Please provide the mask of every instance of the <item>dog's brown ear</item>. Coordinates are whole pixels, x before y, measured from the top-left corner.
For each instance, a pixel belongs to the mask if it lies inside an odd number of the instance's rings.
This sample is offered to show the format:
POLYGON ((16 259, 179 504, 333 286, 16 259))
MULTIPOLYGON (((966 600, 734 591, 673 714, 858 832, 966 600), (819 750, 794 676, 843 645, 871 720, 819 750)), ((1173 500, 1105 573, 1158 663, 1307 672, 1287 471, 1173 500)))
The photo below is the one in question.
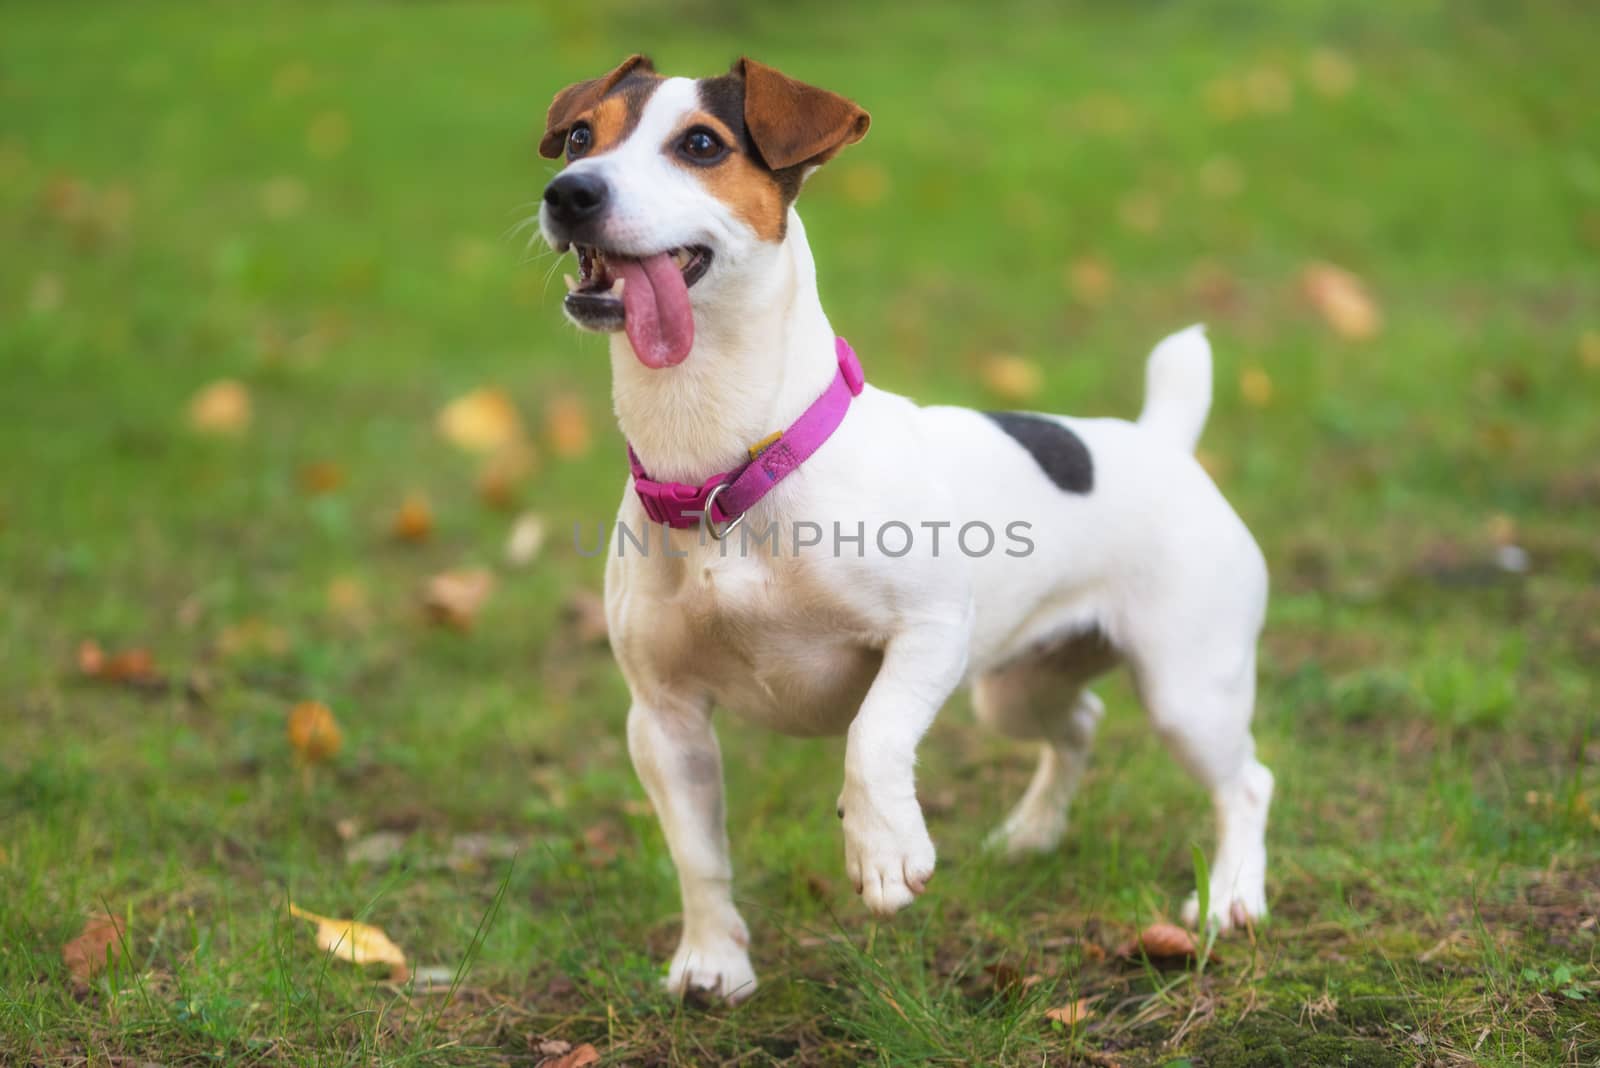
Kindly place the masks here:
POLYGON ((541 156, 552 159, 559 157, 568 131, 577 117, 595 106, 609 91, 630 74, 635 72, 654 73, 652 61, 645 55, 634 54, 604 76, 568 86, 556 95, 547 113, 546 127, 538 146, 541 156))
POLYGON ((855 103, 839 95, 800 82, 754 60, 742 58, 733 65, 733 71, 741 75, 745 86, 744 119, 751 138, 766 165, 776 171, 799 165, 815 167, 832 158, 839 150, 864 138, 870 124, 870 116, 855 103))

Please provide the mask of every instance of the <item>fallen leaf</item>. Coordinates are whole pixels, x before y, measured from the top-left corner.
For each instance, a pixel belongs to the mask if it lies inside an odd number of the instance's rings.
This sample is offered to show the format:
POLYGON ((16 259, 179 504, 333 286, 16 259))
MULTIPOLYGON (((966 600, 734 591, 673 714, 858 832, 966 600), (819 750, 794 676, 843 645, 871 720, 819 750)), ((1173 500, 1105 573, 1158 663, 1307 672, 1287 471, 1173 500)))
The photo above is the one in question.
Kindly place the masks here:
POLYGON ((301 490, 308 495, 316 496, 331 493, 341 488, 345 480, 344 470, 337 464, 329 461, 316 461, 302 466, 298 472, 298 480, 301 490))
POLYGON ((591 867, 604 868, 618 857, 620 850, 615 838, 614 829, 607 823, 597 823, 585 829, 578 844, 579 850, 591 867))
POLYGON ((104 669, 105 659, 104 652, 98 643, 90 639, 80 642, 76 656, 78 669, 82 674, 92 677, 98 677, 104 669))
POLYGON ((524 442, 516 442, 497 450, 489 456, 481 468, 476 485, 480 498, 491 507, 506 509, 515 503, 518 486, 537 470, 537 454, 531 445, 524 442))
POLYGON ((1336 334, 1349 340, 1365 340, 1374 337, 1381 328, 1381 314, 1375 301, 1360 278, 1348 271, 1329 263, 1312 263, 1305 268, 1301 277, 1301 288, 1306 297, 1336 334))
POLYGON ((149 649, 134 648, 108 655, 94 640, 86 640, 80 643, 76 653, 77 667, 83 675, 103 681, 140 686, 153 686, 162 681, 149 649))
POLYGON ((1009 402, 1024 402, 1036 397, 1043 387, 1043 373, 1037 364, 1018 356, 1003 354, 995 354, 987 357, 983 362, 980 374, 985 387, 998 396, 1009 402))
POLYGON ((1044 1015, 1047 1019, 1058 1022, 1070 1028, 1094 1016, 1094 1011, 1089 1006, 1090 998, 1080 998, 1073 1002, 1054 1008, 1045 1011, 1044 1015))
POLYGON ((584 1068, 589 1065, 597 1064, 601 1059, 600 1055, 592 1044, 586 1043, 573 1048, 568 1052, 560 1056, 542 1061, 540 1068, 584 1068))
POLYGON ((1600 330, 1586 330, 1581 334, 1578 349, 1580 363, 1586 370, 1593 371, 1600 370, 1600 330))
POLYGON ((525 513, 516 520, 508 537, 505 550, 506 561, 513 567, 525 567, 537 557, 544 543, 546 535, 546 526, 542 517, 535 513, 525 513))
POLYGON ((237 435, 249 428, 252 417, 251 396, 246 386, 235 380, 223 379, 204 387, 191 398, 188 410, 190 425, 203 433, 237 435))
POLYGON ((429 579, 424 590, 424 607, 435 622, 461 630, 471 630, 478 613, 494 587, 494 576, 485 569, 471 569, 440 573, 429 579))
POLYGON ((560 1039, 546 1039, 537 1043, 534 1048, 536 1052, 544 1056, 557 1056, 569 1052, 572 1048, 571 1043, 560 1039))
POLYGON ((315 156, 326 159, 337 156, 348 147, 351 137, 351 128, 349 120, 341 111, 326 111, 315 117, 307 129, 306 141, 308 150, 315 156))
POLYGON ((1066 281, 1068 288, 1081 303, 1091 306, 1098 306, 1104 303, 1113 289, 1113 277, 1110 267, 1098 257, 1089 256, 1076 259, 1066 270, 1066 281))
POLYGON ((1042 982, 1042 977, 1036 974, 1023 975, 1015 966, 1003 961, 985 966, 984 971, 990 977, 997 992, 1004 993, 1020 993, 1042 982))
POLYGON ((853 164, 842 170, 835 178, 845 198, 858 205, 869 206, 882 202, 890 187, 890 178, 886 169, 874 163, 864 162, 853 164))
POLYGON ((492 453, 522 439, 523 433, 520 416, 512 400, 504 391, 493 388, 480 388, 453 400, 437 416, 437 429, 448 441, 467 452, 492 453))
POLYGON ((1209 82, 1204 88, 1203 97, 1207 111, 1214 118, 1221 121, 1228 121, 1239 117, 1245 109, 1246 97, 1244 90, 1240 83, 1230 78, 1222 77, 1209 82))
POLYGON ((69 973, 77 983, 85 983, 105 968, 108 962, 120 956, 125 930, 122 919, 106 912, 90 918, 77 936, 66 943, 62 950, 62 959, 69 973))
POLYGON ((1265 408, 1270 402, 1273 395, 1273 382, 1266 372, 1258 368, 1246 368, 1240 373, 1239 386, 1241 395, 1247 404, 1256 408, 1265 408))
POLYGON ((330 580, 326 592, 326 603, 329 612, 346 623, 360 624, 365 622, 368 612, 367 593, 365 585, 357 577, 341 576, 330 580))
POLYGON ((288 633, 281 627, 261 619, 252 617, 223 628, 217 639, 217 650, 224 658, 257 657, 275 658, 284 656, 289 650, 291 642, 288 633))
POLYGON ((564 607, 564 618, 570 632, 581 642, 586 644, 604 642, 608 636, 604 600, 598 595, 588 590, 579 590, 569 596, 564 607))
POLYGON ((288 717, 287 734, 289 742, 299 758, 308 764, 322 763, 337 755, 342 746, 342 733, 331 711, 325 704, 315 701, 302 701, 292 708, 288 717))
POLYGON ((427 540, 431 535, 433 528, 433 515, 427 498, 417 492, 407 495, 394 517, 392 524, 392 530, 395 537, 400 540, 415 543, 427 540))
POLYGON ((290 902, 288 907, 292 916, 313 922, 317 927, 315 938, 318 946, 340 959, 362 965, 379 963, 389 965, 391 979, 403 981, 410 976, 404 952, 379 927, 350 920, 328 918, 302 909, 290 902))
POLYGON ((1319 48, 1311 53, 1306 65, 1307 78, 1318 93, 1331 98, 1343 97, 1354 87, 1356 80, 1356 69, 1350 59, 1341 52, 1327 48, 1319 48))
POLYGON ((284 220, 299 214, 304 208, 309 195, 303 181, 291 176, 280 176, 269 180, 261 188, 261 202, 264 213, 270 218, 284 220))
POLYGON ((583 456, 588 452, 591 444, 591 435, 586 408, 581 398, 572 394, 558 394, 550 399, 545 408, 546 431, 552 450, 558 456, 569 459, 583 456))
POLYGON ((1148 926, 1141 931, 1137 939, 1121 947, 1118 952, 1120 956, 1134 958, 1142 955, 1153 962, 1173 962, 1185 960, 1197 955, 1198 950, 1193 934, 1184 928, 1173 924, 1157 922, 1148 926))

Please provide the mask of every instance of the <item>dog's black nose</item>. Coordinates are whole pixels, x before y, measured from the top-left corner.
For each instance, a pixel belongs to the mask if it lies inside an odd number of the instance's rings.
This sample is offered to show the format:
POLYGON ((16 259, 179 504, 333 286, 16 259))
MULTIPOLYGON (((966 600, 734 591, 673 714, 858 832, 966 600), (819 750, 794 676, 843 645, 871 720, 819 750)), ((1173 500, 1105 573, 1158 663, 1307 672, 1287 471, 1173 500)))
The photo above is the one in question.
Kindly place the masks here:
POLYGON ((558 176, 547 185, 543 197, 552 221, 565 226, 575 226, 592 220, 604 210, 609 198, 609 188, 602 179, 590 173, 566 173, 558 176))

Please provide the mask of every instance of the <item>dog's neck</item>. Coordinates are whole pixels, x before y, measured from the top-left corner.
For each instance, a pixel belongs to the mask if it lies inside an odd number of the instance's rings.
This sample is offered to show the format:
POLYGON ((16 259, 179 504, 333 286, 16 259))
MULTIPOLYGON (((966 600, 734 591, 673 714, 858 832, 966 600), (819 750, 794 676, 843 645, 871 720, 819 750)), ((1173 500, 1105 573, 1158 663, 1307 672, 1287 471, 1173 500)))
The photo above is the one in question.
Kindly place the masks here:
POLYGON ((652 479, 696 483, 748 461, 748 447, 790 425, 825 391, 837 372, 834 334, 817 296, 814 264, 799 217, 791 208, 785 238, 760 266, 746 273, 747 284, 708 306, 696 308, 694 349, 681 365, 661 370, 646 368, 635 356, 624 333, 611 336, 613 402, 621 430, 652 479))

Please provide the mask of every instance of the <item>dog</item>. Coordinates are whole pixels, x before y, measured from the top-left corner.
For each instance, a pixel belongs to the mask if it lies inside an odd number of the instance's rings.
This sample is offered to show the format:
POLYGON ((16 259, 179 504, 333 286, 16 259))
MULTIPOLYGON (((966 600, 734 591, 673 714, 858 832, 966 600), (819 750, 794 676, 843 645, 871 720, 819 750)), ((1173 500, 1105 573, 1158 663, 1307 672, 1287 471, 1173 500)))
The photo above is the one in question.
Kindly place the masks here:
MULTIPOLYGON (((847 876, 871 913, 889 917, 926 890, 936 859, 913 782, 917 744, 953 691, 969 682, 979 720, 1008 736, 1042 743, 1032 784, 990 840, 1008 854, 1051 850, 1060 841, 1104 706, 1085 685, 1118 664, 1128 665, 1148 718, 1175 758, 1211 793, 1218 828, 1205 921, 1221 930, 1265 917, 1265 830, 1274 777, 1256 758, 1252 730, 1256 646, 1267 602, 1267 566, 1252 536, 1192 455, 1211 402, 1211 349, 1198 326, 1162 340, 1147 361, 1146 403, 1136 422, 924 406, 866 383, 853 350, 837 336, 818 298, 813 257, 794 203, 808 175, 866 134, 871 119, 856 103, 746 58, 720 76, 697 80, 660 75, 638 54, 601 77, 565 87, 549 106, 540 153, 566 163, 544 190, 539 229, 555 251, 576 251, 580 277, 569 280, 564 313, 579 329, 608 333, 614 402, 631 469, 607 557, 605 608, 614 655, 632 695, 626 730, 630 755, 663 830, 681 885, 683 930, 665 984, 738 1002, 756 989, 747 927, 734 903, 714 707, 791 735, 847 735, 839 805, 847 876)), ((1195 897, 1183 916, 1199 922, 1195 897)))

